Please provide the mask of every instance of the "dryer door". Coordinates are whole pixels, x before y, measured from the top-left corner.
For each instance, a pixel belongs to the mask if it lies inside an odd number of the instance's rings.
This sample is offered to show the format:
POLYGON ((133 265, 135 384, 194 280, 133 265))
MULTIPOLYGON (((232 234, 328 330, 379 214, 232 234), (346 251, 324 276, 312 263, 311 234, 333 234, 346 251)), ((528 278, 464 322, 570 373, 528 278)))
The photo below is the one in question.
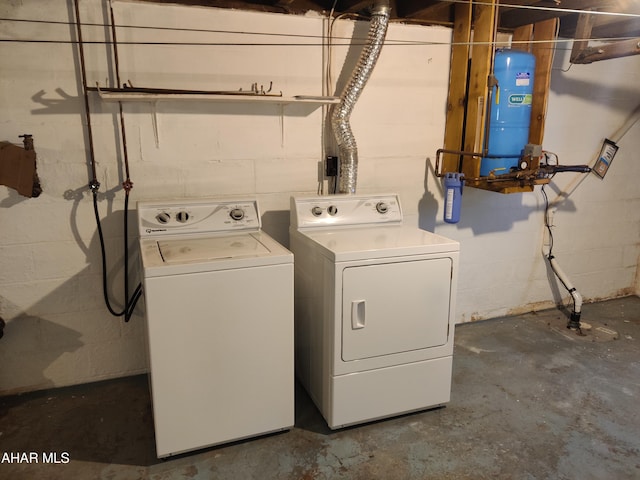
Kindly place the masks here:
POLYGON ((343 270, 342 327, 342 361, 351 361, 412 351, 443 345, 447 342, 451 285, 452 260, 448 257, 422 260, 381 264, 348 267, 343 270))

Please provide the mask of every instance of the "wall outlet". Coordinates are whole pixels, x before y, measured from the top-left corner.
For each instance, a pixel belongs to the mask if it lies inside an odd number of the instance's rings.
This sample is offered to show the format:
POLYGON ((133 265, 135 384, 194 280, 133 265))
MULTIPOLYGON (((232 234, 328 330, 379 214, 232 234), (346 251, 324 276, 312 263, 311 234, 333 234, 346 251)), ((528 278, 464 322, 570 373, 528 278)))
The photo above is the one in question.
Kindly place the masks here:
POLYGON ((338 156, 327 156, 325 162, 325 177, 334 177, 338 175, 338 156))

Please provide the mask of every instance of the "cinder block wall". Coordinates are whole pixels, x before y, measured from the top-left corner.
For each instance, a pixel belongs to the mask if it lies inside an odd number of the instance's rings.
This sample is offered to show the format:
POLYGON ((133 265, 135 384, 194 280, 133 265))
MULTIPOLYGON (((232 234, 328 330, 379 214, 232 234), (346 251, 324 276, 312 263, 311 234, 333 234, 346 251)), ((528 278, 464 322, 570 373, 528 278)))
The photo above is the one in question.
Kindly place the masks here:
MULTIPOLYGON (((62 43, 0 43, 2 70, 0 78, 1 139, 18 143, 20 133, 34 134, 43 195, 28 200, 7 187, 0 187, 0 314, 8 323, 0 342, 0 393, 40 389, 146 372, 143 304, 128 324, 106 312, 102 296, 101 262, 91 197, 87 190, 90 173, 77 45, 75 29, 68 25, 1 21, 2 38, 56 40, 62 43)), ((464 322, 551 306, 567 298, 549 272, 541 253, 543 237, 543 202, 540 192, 504 195, 468 189, 464 190, 462 220, 458 225, 444 225, 442 187, 433 173, 435 151, 442 146, 449 71, 450 29, 392 24, 379 63, 350 120, 359 146, 358 192, 399 192, 408 223, 460 240, 462 249, 456 318, 464 322)), ((238 195, 259 198, 265 230, 287 245, 289 195, 318 191, 318 163, 335 148, 326 138, 325 108, 308 106, 166 101, 155 104, 123 104, 133 191, 129 214, 132 286, 137 280, 135 202, 141 199, 238 195)), ((118 29, 121 80, 137 86, 221 90, 249 89, 254 82, 287 95, 323 95, 328 51, 322 47, 326 21, 316 16, 292 16, 114 1, 116 23, 195 30, 118 29), (189 42, 191 46, 130 45, 134 42, 189 42), (259 42, 275 44, 270 46, 235 45, 259 42), (225 34, 240 31, 274 35, 225 34)), ((637 293, 640 216, 637 152, 640 148, 639 124, 620 141, 620 150, 604 182, 590 174, 557 207, 554 215, 556 256, 587 301, 637 293)), ((556 55, 544 148, 558 153, 561 163, 589 163, 597 153, 603 138, 613 133, 630 114, 640 98, 640 58, 633 57, 574 67, 567 72, 569 43, 559 46, 556 55)), ((92 94, 90 104, 100 191, 99 206, 108 254, 108 288, 115 308, 122 308, 123 258, 123 168, 117 104, 103 102, 92 94)), ((337 21, 334 30, 330 95, 345 82, 361 50, 350 38, 366 36, 367 22, 337 21)), ((2 18, 74 22, 70 1, 26 1, 0 4, 2 18)), ((114 78, 112 54, 105 45, 85 45, 89 85, 110 85, 114 78)), ((81 1, 83 22, 106 24, 105 1, 81 1)), ((547 189, 552 199, 577 183, 574 174, 558 175, 547 189)), ((84 41, 105 40, 106 28, 84 26, 84 41)))

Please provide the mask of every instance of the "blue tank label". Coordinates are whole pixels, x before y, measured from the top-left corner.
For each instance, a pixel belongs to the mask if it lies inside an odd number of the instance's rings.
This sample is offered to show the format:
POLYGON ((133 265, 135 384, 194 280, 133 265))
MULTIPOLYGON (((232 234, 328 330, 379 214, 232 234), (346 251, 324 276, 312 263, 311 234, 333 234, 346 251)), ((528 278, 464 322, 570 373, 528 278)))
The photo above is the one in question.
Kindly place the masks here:
POLYGON ((532 103, 532 94, 511 94, 509 97, 509 104, 512 105, 531 105, 532 103))
POLYGON ((518 86, 529 86, 530 84, 531 78, 531 74, 528 72, 518 72, 516 75, 515 85, 518 86))

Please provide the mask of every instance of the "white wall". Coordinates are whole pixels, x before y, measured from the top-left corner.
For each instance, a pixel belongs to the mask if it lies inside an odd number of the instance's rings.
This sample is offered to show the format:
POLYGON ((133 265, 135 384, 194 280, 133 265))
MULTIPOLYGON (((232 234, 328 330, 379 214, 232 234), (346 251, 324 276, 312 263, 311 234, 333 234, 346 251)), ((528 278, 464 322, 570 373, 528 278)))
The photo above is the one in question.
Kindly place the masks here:
MULTIPOLYGON (((102 301, 100 256, 91 200, 77 50, 68 43, 1 43, 0 139, 18 143, 20 134, 33 133, 44 194, 29 200, 0 185, 0 315, 8 322, 0 347, 0 392, 39 389, 145 372, 143 316, 140 308, 129 324, 110 316, 102 301)), ((551 306, 567 296, 553 282, 540 252, 543 240, 541 193, 503 195, 470 189, 464 191, 462 219, 456 226, 442 223, 442 190, 432 171, 435 151, 442 146, 448 77, 450 29, 392 25, 378 64, 350 120, 359 146, 358 192, 400 192, 408 222, 459 240, 462 248, 457 320, 462 322, 551 306), (392 44, 391 40, 418 41, 412 45, 392 44)), ((258 196, 265 230, 287 244, 288 198, 293 193, 314 193, 318 186, 318 163, 333 148, 329 140, 324 151, 324 109, 298 105, 286 106, 179 102, 157 103, 158 145, 154 135, 152 105, 127 103, 124 107, 132 182, 131 207, 140 199, 224 195, 258 196)), ((121 24, 303 35, 294 37, 125 29, 118 30, 121 79, 137 86, 203 89, 248 89, 254 81, 289 95, 322 95, 325 51, 320 45, 325 25, 321 18, 115 2, 116 22, 121 24), (178 46, 126 45, 130 41, 308 43, 312 46, 178 46)), ((635 125, 620 143, 620 150, 604 182, 590 174, 558 208, 555 217, 556 256, 587 300, 637 293, 640 190, 637 186, 640 125, 635 125)), ((639 100, 640 56, 554 71, 544 147, 559 154, 562 164, 591 162, 603 138, 620 126, 639 100)), ((123 177, 116 104, 103 103, 92 94, 91 106, 98 179, 101 183, 99 207, 109 254, 109 289, 117 309, 122 295, 123 177)), ((74 18, 71 2, 25 0, 0 5, 1 17, 68 22, 74 18)), ((333 48, 333 80, 342 85, 360 50, 348 47, 353 35, 365 36, 368 24, 338 21, 333 36, 346 38, 333 48)), ((75 40, 72 26, 0 22, 1 38, 75 40)), ((112 58, 103 44, 85 46, 89 85, 113 78, 112 58)), ((106 13, 98 0, 81 1, 83 22, 105 23, 106 13)), ((572 173, 556 177, 548 190, 551 197, 574 180, 572 173)), ((84 41, 104 39, 105 29, 84 27, 84 41)), ((135 213, 130 214, 132 261, 135 268, 135 213)), ((556 67, 568 67, 567 52, 557 52, 556 67)))

